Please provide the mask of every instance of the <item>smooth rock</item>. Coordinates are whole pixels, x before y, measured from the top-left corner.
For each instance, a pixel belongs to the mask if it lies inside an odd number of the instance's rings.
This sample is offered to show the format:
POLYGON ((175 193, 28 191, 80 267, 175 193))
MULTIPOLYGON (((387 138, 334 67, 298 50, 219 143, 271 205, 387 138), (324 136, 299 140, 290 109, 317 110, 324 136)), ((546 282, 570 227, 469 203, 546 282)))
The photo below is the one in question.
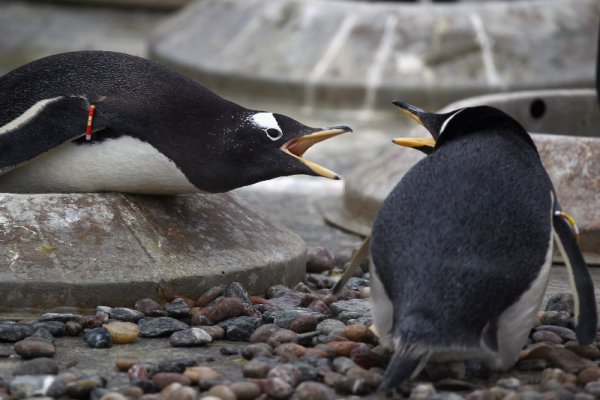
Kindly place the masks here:
POLYGON ((30 337, 31 338, 39 338, 44 339, 51 342, 54 342, 55 338, 46 327, 41 326, 37 328, 36 328, 34 332, 30 337))
POLYGON ((218 324, 225 330, 225 339, 233 341, 249 341, 252 334, 261 324, 261 320, 260 318, 245 316, 239 316, 241 317, 232 318, 222 321, 218 324))
POLYGON ((52 375, 38 375, 34 376, 30 375, 21 375, 23 376, 18 376, 11 380, 10 385, 10 390, 12 398, 18 399, 43 396, 54 397, 56 398, 64 395, 66 391, 66 387, 62 380, 52 375))
POLYGON ((589 367, 580 371, 578 375, 578 380, 580 384, 584 385, 590 382, 595 381, 600 381, 600 368, 596 367, 589 367))
POLYGON ((115 365, 119 371, 126 372, 132 367, 135 365, 140 363, 140 360, 136 358, 117 358, 115 361, 115 365))
POLYGON ((256 378, 261 379, 266 377, 271 368, 271 366, 263 361, 257 359, 253 359, 243 366, 243 376, 249 378, 256 378))
POLYGON ((188 386, 191 384, 191 380, 186 376, 182 374, 178 373, 168 372, 159 372, 152 377, 152 380, 156 386, 160 390, 161 390, 174 383, 178 383, 184 386, 188 386))
POLYGON ((301 374, 301 382, 310 381, 316 381, 318 376, 318 371, 316 367, 307 362, 302 361, 298 361, 293 364, 297 367, 301 374))
POLYGON ((520 380, 514 377, 510 377, 508 378, 504 378, 497 381, 497 385, 504 388, 514 390, 521 386, 521 384, 520 380))
POLYGON ((346 328, 346 325, 342 322, 338 320, 334 319, 326 319, 322 321, 317 325, 316 330, 321 332, 322 334, 327 335, 333 332, 346 328))
POLYGON ((212 337, 203 329, 194 327, 196 328, 192 328, 179 331, 172 334, 169 339, 170 344, 175 347, 182 347, 203 346, 212 341, 212 337))
POLYGON ((24 339, 32 335, 35 330, 32 325, 2 321, 0 323, 0 341, 9 342, 16 342, 24 339))
POLYGON ((134 308, 145 316, 150 317, 166 316, 166 312, 160 304, 154 300, 149 298, 144 298, 136 301, 134 308))
POLYGON ((351 357, 352 350, 357 346, 357 342, 347 341, 332 341, 327 343, 327 346, 333 349, 338 357, 351 357))
POLYGON ((289 329, 297 333, 304 333, 314 331, 316 327, 319 322, 319 318, 314 315, 308 314, 298 316, 289 326, 289 329))
POLYGON ((84 328, 83 328, 82 324, 76 321, 69 321, 65 323, 65 325, 66 331, 69 336, 77 336, 82 332, 84 328))
POLYGON ((223 385, 214 385, 208 392, 208 394, 216 397, 222 400, 236 400, 236 396, 234 392, 227 386, 223 385))
POLYGON ((29 359, 41 357, 51 357, 56 353, 56 349, 52 342, 42 338, 30 337, 15 343, 14 347, 15 353, 25 359, 29 359))
MULTIPOLYGON (((409 398, 409 400, 426 400, 437 393, 433 385, 429 383, 421 383, 412 388, 409 398)), ((472 399, 467 399, 470 400, 472 399)))
POLYGON ((65 336, 66 332, 66 327, 65 323, 58 321, 45 321, 41 322, 37 322, 33 324, 33 328, 36 329, 42 327, 48 330, 53 337, 61 337, 65 336))
POLYGON ((305 355, 307 350, 304 346, 294 343, 285 343, 278 346, 274 349, 274 353, 280 356, 285 360, 292 361, 305 355))
POLYGON ((333 361, 333 367, 335 371, 341 374, 346 374, 346 373, 349 369, 357 367, 357 364, 349 358, 345 357, 336 357, 333 361))
MULTIPOLYGON (((259 385, 253 382, 247 381, 242 381, 238 382, 234 382, 228 385, 228 386, 235 395, 236 400, 251 400, 255 399, 259 397, 261 393, 261 389, 259 385)), ((314 398, 315 400, 318 398, 314 398)))
POLYGON ((245 359, 250 360, 255 357, 260 355, 261 356, 271 357, 273 354, 273 348, 266 343, 253 343, 243 347, 241 353, 245 359))
POLYGON ((534 332, 531 337, 534 343, 535 342, 548 342, 556 344, 561 344, 563 343, 563 339, 557 334, 548 330, 539 330, 535 332, 534 332))
POLYGON ((67 322, 72 321, 83 323, 87 317, 81 315, 69 313, 46 313, 38 318, 38 322, 53 321, 57 321, 62 322, 66 324, 67 322))
POLYGON ((273 314, 274 322, 279 327, 286 329, 290 329, 291 325, 295 320, 301 316, 309 315, 314 317, 317 319, 317 323, 325 318, 325 316, 321 314, 316 313, 312 311, 307 308, 295 308, 279 311, 273 314))
POLYGON ((292 364, 286 364, 278 365, 270 369, 267 375, 267 378, 274 378, 276 377, 281 379, 293 387, 297 386, 301 382, 302 374, 299 368, 292 364))
POLYGON ((166 372, 183 373, 186 369, 190 367, 194 367, 198 365, 198 360, 191 358, 180 358, 182 359, 164 360, 160 361, 158 366, 159 372, 166 372))
POLYGON ((281 400, 289 398, 294 392, 294 388, 289 384, 282 379, 277 377, 269 378, 262 382, 261 386, 264 392, 274 399, 281 400))
POLYGON ((369 329, 366 325, 362 324, 354 324, 347 326, 344 330, 344 335, 350 340, 356 342, 372 343, 374 339, 373 333, 369 329))
POLYGON ((549 331, 554 333, 558 335, 565 341, 576 341, 576 335, 573 330, 566 327, 559 326, 553 325, 539 325, 534 328, 534 331, 549 331))
POLYGON ((270 324, 266 324, 262 325, 255 330, 249 339, 251 343, 266 342, 272 334, 280 329, 277 325, 272 323, 270 324))
POLYGON ((165 304, 165 309, 169 316, 175 318, 179 319, 188 318, 190 315, 190 308, 188 304, 185 299, 181 298, 177 298, 169 303, 165 304))
POLYGON ((68 396, 73 398, 80 399, 84 399, 89 397, 90 393, 93 389, 100 388, 104 388, 106 385, 106 379, 100 376, 97 375, 78 377, 76 381, 70 382, 66 385, 66 392, 68 396))
POLYGON ((221 327, 218 325, 205 325, 201 326, 196 326, 196 328, 198 328, 202 329, 207 333, 210 335, 213 340, 218 340, 224 338, 225 334, 225 330, 221 327))
POLYGON ((299 384, 294 393, 294 397, 300 400, 336 400, 336 395, 334 390, 328 386, 322 383, 316 382, 303 382, 299 384))
POLYGON ((592 360, 596 360, 600 358, 600 350, 597 345, 593 344, 592 345, 582 346, 576 342, 573 342, 565 344, 565 348, 585 358, 592 360))
POLYGON ((348 300, 343 300, 334 302, 329 305, 333 313, 333 315, 338 316, 343 313, 354 314, 360 316, 367 315, 371 313, 371 307, 369 301, 364 299, 352 299, 348 300))
POLYGON ((548 362, 543 359, 530 359, 528 360, 522 360, 517 363, 516 368, 521 371, 542 371, 548 367, 548 362))
MULTIPOLYGON (((103 394, 100 398, 99 396, 99 400, 128 400, 128 396, 125 395, 120 393, 114 392, 109 392, 105 394, 103 394)), ((136 396, 138 397, 142 396, 140 395, 141 396, 136 396)))
POLYGON ((204 307, 223 294, 226 289, 222 286, 214 286, 201 295, 196 301, 196 305, 200 307, 204 307))
POLYGON ((335 260, 333 256, 329 251, 322 247, 315 247, 307 249, 307 254, 306 271, 309 273, 321 273, 325 271, 329 271, 335 267, 335 260))
POLYGON ((115 319, 119 321, 136 323, 145 316, 142 312, 137 310, 123 307, 117 307, 112 309, 109 313, 110 318, 115 319))
MULTIPOLYGON (((360 343, 353 348, 351 352, 350 357, 356 364, 365 369, 369 369, 375 367, 385 367, 389 359, 388 357, 381 354, 371 349, 370 346, 362 343, 360 343)), ((464 364, 462 363, 464 370, 464 364)), ((463 375, 464 378, 464 372, 463 375)))
POLYGON ((215 305, 209 306, 202 310, 201 313, 207 317, 212 323, 218 323, 227 319, 240 316, 244 314, 244 304, 241 299, 235 298, 225 298, 215 305))
POLYGON ((549 298, 547 302, 545 307, 545 311, 563 311, 569 313, 570 315, 574 315, 574 299, 573 294, 569 293, 556 293, 549 298))
POLYGON ((239 354, 239 350, 237 347, 233 346, 224 346, 219 348, 219 352, 223 355, 230 356, 239 354))
POLYGON ((58 363, 57 365, 56 361, 50 358, 40 357, 41 358, 36 358, 22 362, 13 372, 13 376, 28 375, 57 375, 59 370, 58 363))
POLYGON ((540 321, 542 325, 554 325, 564 327, 568 327, 571 322, 571 316, 568 312, 562 311, 544 311, 541 316, 540 321))
POLYGON ((180 321, 170 317, 155 317, 157 318, 146 317, 138 321, 139 332, 141 337, 157 337, 169 335, 175 332, 190 328, 188 325, 180 321))
POLYGON ((85 342, 92 348, 108 348, 112 347, 113 342, 109 330, 103 327, 99 327, 85 332, 84 337, 85 342))
POLYGON ((266 343, 275 348, 281 344, 286 343, 297 343, 298 339, 298 334, 290 330, 284 329, 280 329, 269 336, 266 343))
POLYGON ((600 381, 593 381, 595 382, 590 382, 585 385, 584 387, 584 391, 594 396, 595 396, 596 399, 600 398, 600 381))
POLYGON ((216 381, 220 379, 220 374, 211 368, 206 366, 194 366, 186 368, 183 374, 190 380, 192 384, 197 384, 202 381, 216 381))
POLYGON ((309 310, 317 312, 326 316, 328 316, 332 315, 332 312, 330 308, 323 300, 317 299, 310 303, 307 307, 309 310))
POLYGON ((139 329, 137 324, 130 322, 126 322, 116 321, 104 325, 104 328, 108 330, 114 344, 122 344, 131 343, 137 340, 139 333, 139 329))
POLYGON ((227 287, 224 294, 226 297, 237 298, 241 300, 244 304, 252 305, 252 303, 248 292, 242 284, 238 282, 231 282, 227 287))

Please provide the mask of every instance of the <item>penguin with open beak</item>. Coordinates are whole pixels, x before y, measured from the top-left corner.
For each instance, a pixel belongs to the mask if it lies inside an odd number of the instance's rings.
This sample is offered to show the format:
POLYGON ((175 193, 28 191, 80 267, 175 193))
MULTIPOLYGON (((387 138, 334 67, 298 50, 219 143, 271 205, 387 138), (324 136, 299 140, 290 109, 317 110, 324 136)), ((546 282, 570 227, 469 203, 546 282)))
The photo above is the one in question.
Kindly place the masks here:
POLYGON ((428 360, 445 361, 449 360, 480 359, 491 369, 504 370, 514 365, 531 329, 549 279, 554 238, 563 255, 575 295, 575 330, 580 344, 591 344, 596 336, 597 315, 593 284, 577 243, 572 223, 561 210, 551 182, 541 163, 536 147, 525 129, 511 117, 496 108, 485 106, 458 109, 444 114, 430 113, 403 102, 393 103, 429 131, 433 139, 394 139, 395 143, 419 149, 428 155, 407 173, 384 201, 374 223, 370 240, 371 270, 371 295, 374 323, 383 344, 394 350, 380 387, 381 391, 394 388, 418 373, 428 360))
POLYGON ((172 194, 198 192, 222 192, 264 180, 292 174, 305 174, 340 179, 336 173, 303 158, 305 151, 315 143, 352 130, 345 126, 317 129, 306 126, 285 115, 247 109, 218 96, 191 79, 152 61, 121 53, 102 51, 84 51, 53 55, 22 66, 0 78, 0 192, 85 192, 114 191, 153 194, 172 194))

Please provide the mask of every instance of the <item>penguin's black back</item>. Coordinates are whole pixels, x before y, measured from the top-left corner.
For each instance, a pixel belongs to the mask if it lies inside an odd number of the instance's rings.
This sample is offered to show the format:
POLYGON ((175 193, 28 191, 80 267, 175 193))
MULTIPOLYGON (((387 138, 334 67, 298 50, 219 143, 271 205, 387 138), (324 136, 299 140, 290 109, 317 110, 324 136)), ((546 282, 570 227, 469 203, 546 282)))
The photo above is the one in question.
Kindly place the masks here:
POLYGON ((514 126, 501 124, 491 128, 483 127, 475 133, 448 138, 430 155, 422 160, 409 171, 384 202, 373 226, 371 254, 377 272, 394 306, 394 321, 400 321, 410 315, 419 314, 432 321, 440 332, 422 332, 422 340, 435 344, 478 346, 483 328, 519 298, 537 276, 546 258, 551 236, 552 187, 535 149, 521 134, 507 133, 514 126))

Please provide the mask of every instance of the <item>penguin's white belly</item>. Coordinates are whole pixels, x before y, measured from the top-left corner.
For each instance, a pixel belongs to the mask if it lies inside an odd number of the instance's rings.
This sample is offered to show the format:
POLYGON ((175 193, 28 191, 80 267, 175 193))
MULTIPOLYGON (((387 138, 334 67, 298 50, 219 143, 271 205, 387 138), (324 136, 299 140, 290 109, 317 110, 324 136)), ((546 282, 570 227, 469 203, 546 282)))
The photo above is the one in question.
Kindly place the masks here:
POLYGON ((150 194, 174 194, 199 192, 198 188, 191 184, 179 168, 169 159, 148 143, 127 136, 114 139, 108 139, 98 143, 79 145, 72 143, 66 143, 5 174, 0 175, 0 192, 29 193, 58 192, 90 192, 111 191, 150 194))

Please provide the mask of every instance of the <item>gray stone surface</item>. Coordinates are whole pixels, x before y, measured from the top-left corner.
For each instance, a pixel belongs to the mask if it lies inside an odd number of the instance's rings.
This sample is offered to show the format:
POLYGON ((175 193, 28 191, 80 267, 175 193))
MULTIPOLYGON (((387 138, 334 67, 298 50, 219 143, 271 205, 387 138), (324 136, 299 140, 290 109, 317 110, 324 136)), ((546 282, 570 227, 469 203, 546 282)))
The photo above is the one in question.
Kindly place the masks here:
POLYGON ((22 195, 0 194, 0 293, 3 308, 48 308, 60 306, 91 308, 99 304, 113 306, 131 305, 138 299, 148 297, 160 299, 162 295, 175 293, 196 297, 208 289, 224 282, 239 281, 252 293, 262 293, 270 286, 281 283, 293 284, 303 279, 305 267, 305 244, 299 237, 246 205, 236 196, 231 194, 170 196, 159 197, 116 194, 22 195))
MULTIPOLYGON (((600 165, 597 160, 600 149, 600 113, 594 90, 579 89, 575 90, 558 90, 522 92, 474 97, 445 106, 442 112, 462 107, 483 104, 492 105, 504 110, 522 123, 528 131, 532 132, 543 163, 553 182, 563 209, 573 215, 581 231, 580 244, 587 261, 596 264, 600 262, 600 165), (533 104, 544 102, 545 112, 536 118, 532 112, 533 104)), ((382 152, 380 157, 366 162, 346 175, 343 198, 323 204, 324 212, 329 221, 351 231, 367 234, 380 204, 401 178, 423 155, 415 150, 389 145, 382 152)), ((424 128, 417 126, 405 136, 429 136, 424 128)))
POLYGON ((360 118, 379 121, 371 111, 380 109, 387 110, 388 102, 400 95, 407 101, 430 107, 438 107, 464 97, 490 92, 534 88, 592 86, 600 4, 595 0, 568 2, 561 0, 476 2, 417 4, 401 2, 370 2, 281 0, 276 2, 265 0, 200 0, 166 22, 155 32, 150 49, 150 56, 193 76, 227 97, 244 102, 290 103, 321 112, 329 108, 359 110, 360 118))

